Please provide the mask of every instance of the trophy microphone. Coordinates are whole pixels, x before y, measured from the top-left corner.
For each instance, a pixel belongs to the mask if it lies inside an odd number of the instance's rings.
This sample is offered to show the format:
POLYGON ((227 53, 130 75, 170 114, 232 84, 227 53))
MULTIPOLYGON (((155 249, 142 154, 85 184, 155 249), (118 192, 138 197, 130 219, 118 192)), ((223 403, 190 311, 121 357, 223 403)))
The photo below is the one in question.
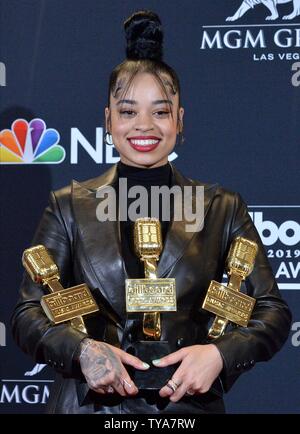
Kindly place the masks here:
POLYGON ((146 372, 135 371, 133 375, 135 383, 139 389, 160 389, 172 375, 173 371, 175 370, 174 366, 163 368, 157 368, 152 365, 151 360, 160 358, 172 352, 172 350, 169 342, 161 339, 163 334, 161 318, 161 312, 171 312, 177 310, 175 278, 157 278, 157 265, 162 248, 163 250, 160 223, 157 218, 150 218, 148 217, 135 220, 134 233, 134 245, 136 254, 144 264, 144 270, 145 278, 135 279, 126 279, 125 285, 126 293, 126 310, 128 314, 133 313, 142 313, 142 332, 144 340, 137 340, 132 344, 132 348, 134 355, 149 363, 151 368, 146 372))
POLYGON ((25 250, 22 257, 22 262, 24 267, 33 281, 34 282, 48 287, 51 293, 41 297, 41 305, 49 320, 55 325, 66 321, 70 321, 72 327, 84 333, 88 333, 82 316, 95 312, 99 309, 89 289, 86 284, 81 284, 67 289, 63 288, 59 281, 60 280, 59 269, 44 245, 38 245, 25 250))
POLYGON ((203 303, 202 308, 212 313, 217 314, 208 333, 209 339, 215 339, 224 334, 227 325, 229 321, 240 326, 247 327, 256 300, 249 296, 240 292, 241 284, 244 279, 252 272, 254 265, 258 249, 257 244, 254 242, 242 237, 237 237, 232 244, 230 248, 226 263, 227 272, 229 279, 227 287, 213 280, 210 285, 203 303))

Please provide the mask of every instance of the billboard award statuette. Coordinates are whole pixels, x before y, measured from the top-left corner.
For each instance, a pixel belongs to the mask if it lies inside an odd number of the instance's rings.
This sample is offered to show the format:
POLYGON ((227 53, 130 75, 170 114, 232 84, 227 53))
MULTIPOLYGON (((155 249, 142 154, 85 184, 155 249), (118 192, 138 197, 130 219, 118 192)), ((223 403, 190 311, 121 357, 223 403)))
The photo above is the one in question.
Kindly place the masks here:
POLYGON ((255 299, 245 294, 239 292, 243 280, 252 272, 258 248, 256 243, 241 237, 237 237, 232 244, 227 258, 226 265, 229 281, 227 287, 215 281, 211 281, 208 291, 203 303, 202 308, 217 315, 216 316, 209 331, 208 336, 211 340, 217 338, 224 334, 227 325, 229 321, 240 326, 247 327, 253 309, 255 304, 255 299))
POLYGON ((24 251, 22 258, 23 265, 34 282, 48 287, 51 293, 41 297, 41 304, 43 309, 50 321, 55 325, 66 321, 70 321, 72 327, 86 334, 87 332, 82 316, 88 314, 98 311, 99 309, 89 289, 86 284, 82 284, 69 288, 64 289, 60 283, 59 269, 48 252, 45 246, 41 245, 37 245, 24 251))
POLYGON ((160 312, 169 312, 177 310, 176 301, 176 296, 175 279, 171 278, 157 278, 156 272, 159 256, 162 250, 162 240, 160 224, 159 220, 155 218, 140 218, 135 221, 134 232, 134 245, 136 254, 144 264, 145 278, 137 279, 126 279, 125 283, 126 293, 126 310, 128 314, 133 313, 141 313, 143 316, 143 323, 142 330, 143 340, 138 340, 132 343, 132 346, 126 350, 136 356, 150 365, 149 370, 145 371, 134 370, 131 374, 136 385, 140 389, 160 389, 172 376, 177 367, 174 365, 163 368, 158 368, 151 364, 152 360, 160 358, 172 352, 171 348, 168 341, 161 340, 162 328, 160 312))

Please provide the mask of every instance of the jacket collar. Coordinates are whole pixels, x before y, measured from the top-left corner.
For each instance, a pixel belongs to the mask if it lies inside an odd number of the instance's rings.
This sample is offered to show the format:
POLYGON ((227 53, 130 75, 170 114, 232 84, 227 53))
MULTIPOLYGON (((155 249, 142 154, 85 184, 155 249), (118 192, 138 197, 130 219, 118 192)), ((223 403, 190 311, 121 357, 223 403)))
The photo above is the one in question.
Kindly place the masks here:
MULTIPOLYGON (((115 186, 118 181, 117 165, 113 165, 110 169, 100 176, 82 183, 73 181, 72 188, 72 200, 74 213, 83 245, 85 255, 90 265, 92 274, 91 278, 93 286, 99 289, 113 309, 121 318, 125 316, 124 291, 124 284, 127 274, 121 250, 121 244, 120 225, 118 221, 112 221, 98 222, 96 215, 96 209, 101 200, 96 197, 96 191, 105 186, 115 186)), ((186 232, 185 225, 189 223, 183 213, 183 219, 179 221, 172 220, 168 231, 158 265, 157 272, 158 277, 165 277, 171 272, 172 268, 184 253, 195 232, 186 232)), ((173 179, 173 185, 186 186, 200 185, 204 186, 204 219, 216 191, 217 185, 205 185, 186 178, 171 164, 173 179)), ((175 197, 174 210, 182 206, 181 201, 175 197)))

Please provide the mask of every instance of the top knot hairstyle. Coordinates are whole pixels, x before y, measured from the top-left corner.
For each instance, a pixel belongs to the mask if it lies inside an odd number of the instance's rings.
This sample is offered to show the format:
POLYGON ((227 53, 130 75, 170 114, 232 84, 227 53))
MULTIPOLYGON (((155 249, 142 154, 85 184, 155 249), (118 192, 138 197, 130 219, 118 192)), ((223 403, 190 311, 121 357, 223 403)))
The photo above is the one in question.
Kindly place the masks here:
POLYGON ((125 22, 124 25, 127 43, 127 47, 126 51, 127 59, 135 60, 146 59, 152 59, 158 61, 162 61, 163 55, 162 42, 163 44, 163 34, 161 22, 157 14, 150 11, 139 11, 130 16, 125 22))
MULTIPOLYGON (((125 34, 127 43, 126 52, 127 57, 122 63, 115 67, 110 76, 108 98, 108 107, 110 107, 110 95, 116 98, 121 94, 121 98, 126 94, 135 76, 139 73, 149 73, 155 77, 163 92, 167 99, 170 92, 174 95, 178 94, 179 98, 179 108, 180 106, 180 85, 178 77, 175 71, 163 61, 163 35, 162 26, 159 16, 153 12, 144 10, 136 12, 126 19, 124 23, 125 34)), ((180 131, 182 131, 182 125, 180 120, 180 131)), ((182 134, 181 136, 181 142, 183 142, 182 134)))

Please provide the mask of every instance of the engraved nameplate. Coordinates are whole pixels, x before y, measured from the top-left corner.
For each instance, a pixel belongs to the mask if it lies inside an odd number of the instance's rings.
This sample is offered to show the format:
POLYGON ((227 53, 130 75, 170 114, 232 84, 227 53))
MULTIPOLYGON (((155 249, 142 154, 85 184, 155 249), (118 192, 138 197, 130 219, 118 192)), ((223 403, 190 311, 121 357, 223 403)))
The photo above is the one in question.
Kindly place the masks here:
POLYGON ((209 287, 204 301, 202 307, 210 312, 222 317, 241 326, 246 327, 248 323, 255 304, 255 299, 237 291, 231 289, 215 281, 212 281, 209 287))
POLYGON ((176 295, 175 278, 165 278, 149 279, 143 278, 141 279, 126 279, 125 283, 126 293, 126 308, 127 312, 155 312, 176 311, 176 295))
POLYGON ((41 300, 41 304, 49 319, 56 324, 84 315, 98 311, 99 309, 93 298, 87 285, 83 284, 69 288, 43 296, 41 300))

